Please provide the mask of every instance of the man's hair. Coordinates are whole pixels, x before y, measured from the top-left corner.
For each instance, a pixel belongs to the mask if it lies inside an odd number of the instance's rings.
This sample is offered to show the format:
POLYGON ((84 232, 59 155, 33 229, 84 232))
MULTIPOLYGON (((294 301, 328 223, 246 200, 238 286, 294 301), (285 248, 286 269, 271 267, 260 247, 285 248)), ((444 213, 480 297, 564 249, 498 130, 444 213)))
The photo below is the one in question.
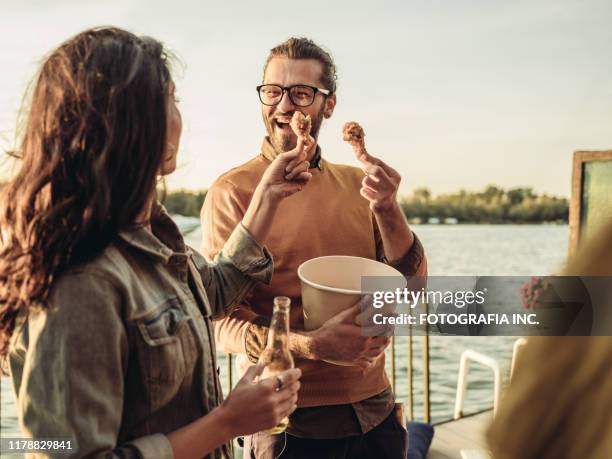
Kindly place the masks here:
POLYGON ((299 38, 291 37, 279 45, 271 49, 264 66, 264 75, 270 61, 274 58, 281 57, 292 59, 314 59, 320 62, 323 66, 323 72, 321 78, 324 87, 334 93, 336 90, 336 82, 337 78, 336 67, 331 55, 313 41, 307 38, 299 38))

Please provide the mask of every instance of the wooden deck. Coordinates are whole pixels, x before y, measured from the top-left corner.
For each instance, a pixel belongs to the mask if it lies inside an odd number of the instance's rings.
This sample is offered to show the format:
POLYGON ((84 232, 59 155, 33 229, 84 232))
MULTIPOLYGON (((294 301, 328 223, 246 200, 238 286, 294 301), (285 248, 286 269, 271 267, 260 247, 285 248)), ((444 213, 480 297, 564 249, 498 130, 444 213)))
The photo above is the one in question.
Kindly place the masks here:
POLYGON ((477 414, 468 416, 455 421, 448 421, 434 426, 434 436, 427 459, 463 459, 461 455, 461 450, 469 450, 472 454, 468 457, 471 459, 486 459, 488 455, 477 455, 478 449, 482 452, 486 451, 486 446, 484 438, 484 434, 488 425, 492 418, 492 410, 488 410, 477 414))

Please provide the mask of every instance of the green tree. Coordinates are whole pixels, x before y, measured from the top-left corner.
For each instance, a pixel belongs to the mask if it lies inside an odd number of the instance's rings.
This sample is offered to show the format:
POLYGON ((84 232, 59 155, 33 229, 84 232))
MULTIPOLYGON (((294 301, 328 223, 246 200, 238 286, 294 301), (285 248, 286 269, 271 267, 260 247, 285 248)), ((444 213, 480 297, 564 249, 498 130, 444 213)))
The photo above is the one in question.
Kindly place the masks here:
POLYGON ((530 187, 514 188, 507 191, 494 185, 489 185, 481 192, 469 192, 463 189, 455 193, 433 196, 427 188, 416 189, 411 196, 405 197, 400 200, 401 207, 408 218, 418 218, 425 222, 430 218, 435 217, 443 220, 450 217, 455 218, 460 222, 479 223, 531 223, 553 221, 568 221, 568 202, 565 198, 561 198, 545 195, 538 196, 530 187))
POLYGON ((206 190, 197 192, 182 190, 167 192, 165 196, 159 192, 158 194, 159 198, 170 214, 179 214, 185 216, 189 216, 198 217, 206 195, 206 190))

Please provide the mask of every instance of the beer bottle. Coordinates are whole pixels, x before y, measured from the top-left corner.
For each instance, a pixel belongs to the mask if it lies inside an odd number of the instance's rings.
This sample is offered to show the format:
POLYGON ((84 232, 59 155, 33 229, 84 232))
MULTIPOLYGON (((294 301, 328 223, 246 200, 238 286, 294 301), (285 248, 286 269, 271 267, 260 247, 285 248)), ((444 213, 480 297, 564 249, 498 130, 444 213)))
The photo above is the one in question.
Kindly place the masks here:
MULTIPOLYGON (((274 298, 274 303, 273 314, 268 336, 267 344, 265 349, 259 357, 259 362, 266 365, 260 378, 261 379, 272 377, 286 370, 294 368, 294 361, 289 348, 289 322, 290 298, 282 296, 274 298)), ((288 417, 285 417, 277 426, 269 430, 268 433, 277 434, 285 431, 288 424, 288 417)))

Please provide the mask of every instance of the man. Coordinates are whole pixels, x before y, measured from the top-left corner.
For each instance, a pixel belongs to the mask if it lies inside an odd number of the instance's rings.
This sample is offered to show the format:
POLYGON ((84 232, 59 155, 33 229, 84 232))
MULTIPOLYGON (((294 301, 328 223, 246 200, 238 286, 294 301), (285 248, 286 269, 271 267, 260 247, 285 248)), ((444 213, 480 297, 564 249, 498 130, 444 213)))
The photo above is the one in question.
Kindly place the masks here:
POLYGON ((305 144, 312 175, 309 185, 303 192, 283 202, 273 222, 267 244, 274 257, 274 274, 271 286, 257 286, 246 303, 236 308, 230 316, 215 324, 216 341, 224 351, 238 354, 238 366, 256 361, 265 347, 274 296, 282 295, 292 298, 290 345, 296 364, 302 371, 298 408, 290 418, 287 434, 271 435, 264 432, 245 438, 245 457, 276 458, 283 450, 283 457, 300 458, 350 457, 405 458, 406 433, 394 415, 394 397, 384 370, 384 350, 390 340, 386 337, 364 337, 354 321, 360 310, 359 304, 329 320, 318 330, 304 333, 299 281, 296 271, 301 263, 311 258, 328 255, 353 255, 387 262, 408 275, 426 275, 426 262, 421 244, 410 229, 396 199, 400 175, 385 163, 369 155, 362 156, 363 169, 330 163, 321 157, 321 149, 316 143, 323 120, 332 116, 336 102, 336 70, 331 56, 310 40, 292 38, 271 50, 264 69, 263 85, 258 87, 263 119, 267 132, 260 154, 245 164, 222 175, 209 190, 202 210, 203 254, 211 260, 218 253, 245 211, 257 182, 274 157, 299 145, 288 123, 296 109, 312 118, 311 138, 305 144), (351 365, 335 365, 322 360, 342 361, 351 365))

